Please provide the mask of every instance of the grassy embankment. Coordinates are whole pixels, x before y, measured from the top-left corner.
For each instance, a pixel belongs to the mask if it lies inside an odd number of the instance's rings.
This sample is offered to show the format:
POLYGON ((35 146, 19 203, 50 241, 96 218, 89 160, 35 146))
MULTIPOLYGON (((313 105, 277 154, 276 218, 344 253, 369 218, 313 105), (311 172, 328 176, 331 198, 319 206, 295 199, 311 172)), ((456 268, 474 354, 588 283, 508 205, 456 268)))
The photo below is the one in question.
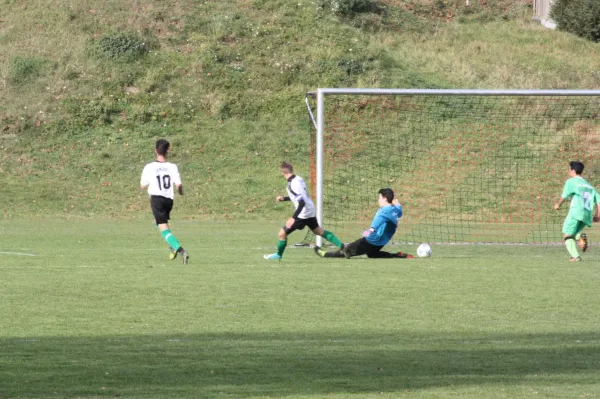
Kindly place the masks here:
POLYGON ((303 99, 305 92, 320 87, 517 88, 597 88, 600 84, 599 46, 564 33, 545 30, 530 20, 531 10, 499 1, 491 5, 465 7, 462 2, 378 1, 379 8, 345 19, 317 7, 314 2, 262 1, 114 1, 103 2, 58 0, 26 2, 3 0, 0 9, 0 131, 2 138, 1 168, 4 189, 3 218, 39 217, 43 215, 78 217, 136 217, 146 214, 145 196, 136 189, 141 168, 152 156, 152 141, 161 136, 173 141, 172 159, 181 165, 188 196, 177 203, 178 217, 216 219, 281 217, 288 208, 275 205, 271 198, 283 189, 276 165, 285 158, 297 164, 299 173, 306 175, 309 128, 303 99))

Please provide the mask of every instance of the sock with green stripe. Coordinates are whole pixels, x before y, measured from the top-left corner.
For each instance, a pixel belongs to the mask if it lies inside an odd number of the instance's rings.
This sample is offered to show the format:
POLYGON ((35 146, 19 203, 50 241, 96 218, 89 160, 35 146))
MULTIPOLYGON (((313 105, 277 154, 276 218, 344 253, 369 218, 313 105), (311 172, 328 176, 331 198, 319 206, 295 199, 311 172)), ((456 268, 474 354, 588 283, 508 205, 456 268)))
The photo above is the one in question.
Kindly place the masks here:
POLYGON ((577 248, 575 240, 571 237, 567 237, 566 239, 565 237, 565 245, 569 253, 573 258, 577 258, 580 256, 577 250, 577 248))
POLYGON ((287 239, 285 240, 279 240, 277 244, 277 254, 280 256, 282 256, 287 245, 287 239))
POLYGON ((174 251, 178 251, 182 248, 179 242, 175 236, 173 235, 169 229, 168 229, 161 231, 161 234, 163 238, 174 251))
POLYGON ((332 233, 326 230, 324 230, 322 237, 336 246, 341 249, 343 248, 343 243, 332 233))

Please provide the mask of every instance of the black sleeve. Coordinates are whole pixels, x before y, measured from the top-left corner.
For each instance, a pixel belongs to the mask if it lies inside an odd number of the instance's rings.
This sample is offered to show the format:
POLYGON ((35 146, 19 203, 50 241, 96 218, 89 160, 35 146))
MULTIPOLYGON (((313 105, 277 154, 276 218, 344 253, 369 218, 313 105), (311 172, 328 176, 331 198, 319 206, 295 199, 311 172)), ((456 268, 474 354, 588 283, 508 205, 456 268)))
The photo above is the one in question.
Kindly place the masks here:
POLYGON ((283 201, 290 201, 290 197, 289 196, 285 196, 284 198, 283 196, 283 201))
POLYGON ((302 199, 298 202, 298 206, 292 217, 296 220, 303 209, 305 205, 305 201, 302 199))

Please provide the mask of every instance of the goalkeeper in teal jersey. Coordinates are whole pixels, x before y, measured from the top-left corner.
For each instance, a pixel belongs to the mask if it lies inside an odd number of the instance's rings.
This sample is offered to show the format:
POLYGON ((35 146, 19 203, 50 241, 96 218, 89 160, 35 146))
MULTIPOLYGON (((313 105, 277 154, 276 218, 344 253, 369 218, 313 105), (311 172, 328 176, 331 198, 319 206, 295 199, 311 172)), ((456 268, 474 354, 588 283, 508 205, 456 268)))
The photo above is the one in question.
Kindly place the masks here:
POLYGON ((399 218, 401 218, 403 213, 402 208, 397 199, 395 199, 393 190, 389 188, 384 188, 379 190, 379 194, 378 203, 380 207, 371 223, 370 228, 364 231, 361 238, 347 245, 343 248, 337 251, 326 251, 319 247, 315 247, 315 253, 321 257, 343 257, 350 258, 355 256, 366 255, 370 258, 397 258, 412 259, 413 256, 402 252, 392 253, 386 252, 381 250, 391 239, 396 231, 399 218))
POLYGON ((568 164, 570 168, 568 174, 569 178, 565 183, 561 197, 553 208, 557 211, 565 200, 570 199, 571 201, 569 212, 564 222, 562 231, 564 235, 564 240, 568 251, 571 256, 570 261, 582 261, 577 249, 576 240, 584 253, 588 247, 588 240, 586 234, 582 232, 585 226, 592 227, 592 221, 596 222, 600 221, 600 207, 597 206, 600 202, 600 196, 593 186, 588 183, 581 175, 584 169, 584 163, 577 161, 573 161, 568 164), (595 206, 596 210, 595 216, 591 217, 595 206))

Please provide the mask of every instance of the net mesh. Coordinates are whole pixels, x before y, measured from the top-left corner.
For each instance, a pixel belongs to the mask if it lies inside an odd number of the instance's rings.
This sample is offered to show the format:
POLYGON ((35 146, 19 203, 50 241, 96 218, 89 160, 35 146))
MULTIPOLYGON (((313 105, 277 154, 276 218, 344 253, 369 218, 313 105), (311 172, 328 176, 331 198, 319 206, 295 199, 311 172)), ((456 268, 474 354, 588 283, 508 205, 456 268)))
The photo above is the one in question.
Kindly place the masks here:
MULTIPOLYGON (((326 96, 325 115, 323 174, 323 225, 347 242, 358 238, 361 230, 368 227, 377 208, 377 191, 384 187, 392 187, 403 206, 405 213, 395 236, 395 242, 428 242, 451 243, 471 242, 548 244, 562 241, 561 226, 567 212, 567 204, 558 212, 551 208, 560 195, 567 175, 569 160, 579 160, 585 163, 584 177, 595 186, 600 178, 600 97, 522 96, 426 96, 419 95, 353 96, 326 96)), ((599 236, 591 231, 587 234, 593 239, 599 236)))

